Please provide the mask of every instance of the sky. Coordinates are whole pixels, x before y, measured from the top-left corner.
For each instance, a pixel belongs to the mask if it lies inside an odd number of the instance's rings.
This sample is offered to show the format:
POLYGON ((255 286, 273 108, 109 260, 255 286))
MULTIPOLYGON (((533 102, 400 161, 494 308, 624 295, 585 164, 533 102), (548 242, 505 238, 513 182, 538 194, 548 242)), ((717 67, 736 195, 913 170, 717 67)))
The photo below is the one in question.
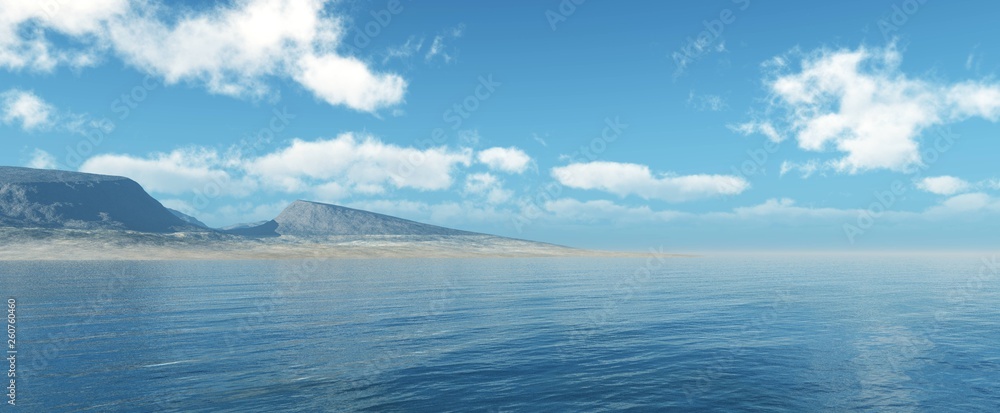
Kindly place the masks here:
POLYGON ((275 0, 194 1, 44 0, 0 4, 0 164, 128 176, 162 203, 216 227, 271 219, 295 199, 328 202, 461 229, 588 248, 690 252, 721 250, 793 250, 990 249, 1000 241, 1000 139, 1000 53, 994 21, 1000 4, 984 1, 948 2, 932 0, 800 1, 724 0, 672 2, 545 1, 275 0))

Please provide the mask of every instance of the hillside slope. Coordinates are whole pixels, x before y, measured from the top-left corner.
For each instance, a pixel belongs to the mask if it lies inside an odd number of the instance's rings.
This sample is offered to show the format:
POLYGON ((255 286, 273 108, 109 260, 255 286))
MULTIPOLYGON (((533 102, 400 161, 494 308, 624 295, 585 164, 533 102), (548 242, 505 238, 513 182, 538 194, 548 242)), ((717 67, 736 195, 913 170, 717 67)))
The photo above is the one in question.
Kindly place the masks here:
POLYGON ((329 204, 299 200, 292 203, 273 220, 256 227, 225 231, 232 234, 259 236, 293 236, 303 238, 361 235, 404 235, 439 236, 484 235, 475 233, 426 224, 386 215, 329 204))
POLYGON ((139 184, 129 178, 73 172, 12 167, 0 167, 0 224, 11 227, 67 228, 86 229, 112 229, 159 233, 167 233, 191 228, 191 226, 171 213, 157 201, 147 194, 139 184))

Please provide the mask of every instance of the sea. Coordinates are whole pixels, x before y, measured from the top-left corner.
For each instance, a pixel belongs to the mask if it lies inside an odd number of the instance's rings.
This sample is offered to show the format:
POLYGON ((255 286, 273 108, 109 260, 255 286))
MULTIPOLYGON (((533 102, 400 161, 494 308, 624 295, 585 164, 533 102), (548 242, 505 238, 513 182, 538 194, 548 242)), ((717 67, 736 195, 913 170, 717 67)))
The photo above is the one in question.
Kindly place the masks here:
POLYGON ((50 412, 651 412, 668 411, 769 412, 1000 412, 1000 279, 996 254, 718 254, 689 257, 303 260, 265 261, 0 262, 0 280, 8 305, 8 377, 1 411, 50 412))

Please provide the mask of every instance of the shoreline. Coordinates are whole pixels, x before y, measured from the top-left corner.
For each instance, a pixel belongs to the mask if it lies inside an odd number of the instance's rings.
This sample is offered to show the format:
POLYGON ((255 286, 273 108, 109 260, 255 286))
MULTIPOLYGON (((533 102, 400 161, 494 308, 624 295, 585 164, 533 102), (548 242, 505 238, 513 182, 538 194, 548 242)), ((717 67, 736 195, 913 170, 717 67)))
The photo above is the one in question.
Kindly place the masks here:
POLYGON ((111 260, 134 261, 237 260, 359 259, 412 258, 552 258, 569 257, 612 258, 681 257, 688 255, 647 252, 626 252, 579 249, 551 244, 486 235, 424 236, 373 235, 367 236, 336 236, 319 239, 289 237, 267 238, 251 238, 206 232, 188 233, 156 234, 121 231, 101 231, 34 229, 30 231, 0 231, 5 241, 0 244, 0 261, 102 261, 111 260))

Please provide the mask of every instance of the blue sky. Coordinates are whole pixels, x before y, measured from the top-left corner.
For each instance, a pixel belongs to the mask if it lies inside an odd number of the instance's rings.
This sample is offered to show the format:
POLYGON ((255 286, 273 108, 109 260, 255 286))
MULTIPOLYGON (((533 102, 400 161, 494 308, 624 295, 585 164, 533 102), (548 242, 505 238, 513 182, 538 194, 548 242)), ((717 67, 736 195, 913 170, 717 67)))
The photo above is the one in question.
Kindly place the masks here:
POLYGON ((457 228, 585 247, 676 251, 802 249, 985 249, 995 246, 1000 212, 1000 174, 996 167, 1000 113, 999 50, 992 18, 1000 9, 993 2, 883 1, 822 2, 739 0, 629 3, 597 1, 432 2, 392 1, 249 0, 228 2, 48 1, 0 6, 0 116, 1 164, 76 170, 130 176, 164 204, 216 226, 270 219, 295 198, 331 202, 457 228))

